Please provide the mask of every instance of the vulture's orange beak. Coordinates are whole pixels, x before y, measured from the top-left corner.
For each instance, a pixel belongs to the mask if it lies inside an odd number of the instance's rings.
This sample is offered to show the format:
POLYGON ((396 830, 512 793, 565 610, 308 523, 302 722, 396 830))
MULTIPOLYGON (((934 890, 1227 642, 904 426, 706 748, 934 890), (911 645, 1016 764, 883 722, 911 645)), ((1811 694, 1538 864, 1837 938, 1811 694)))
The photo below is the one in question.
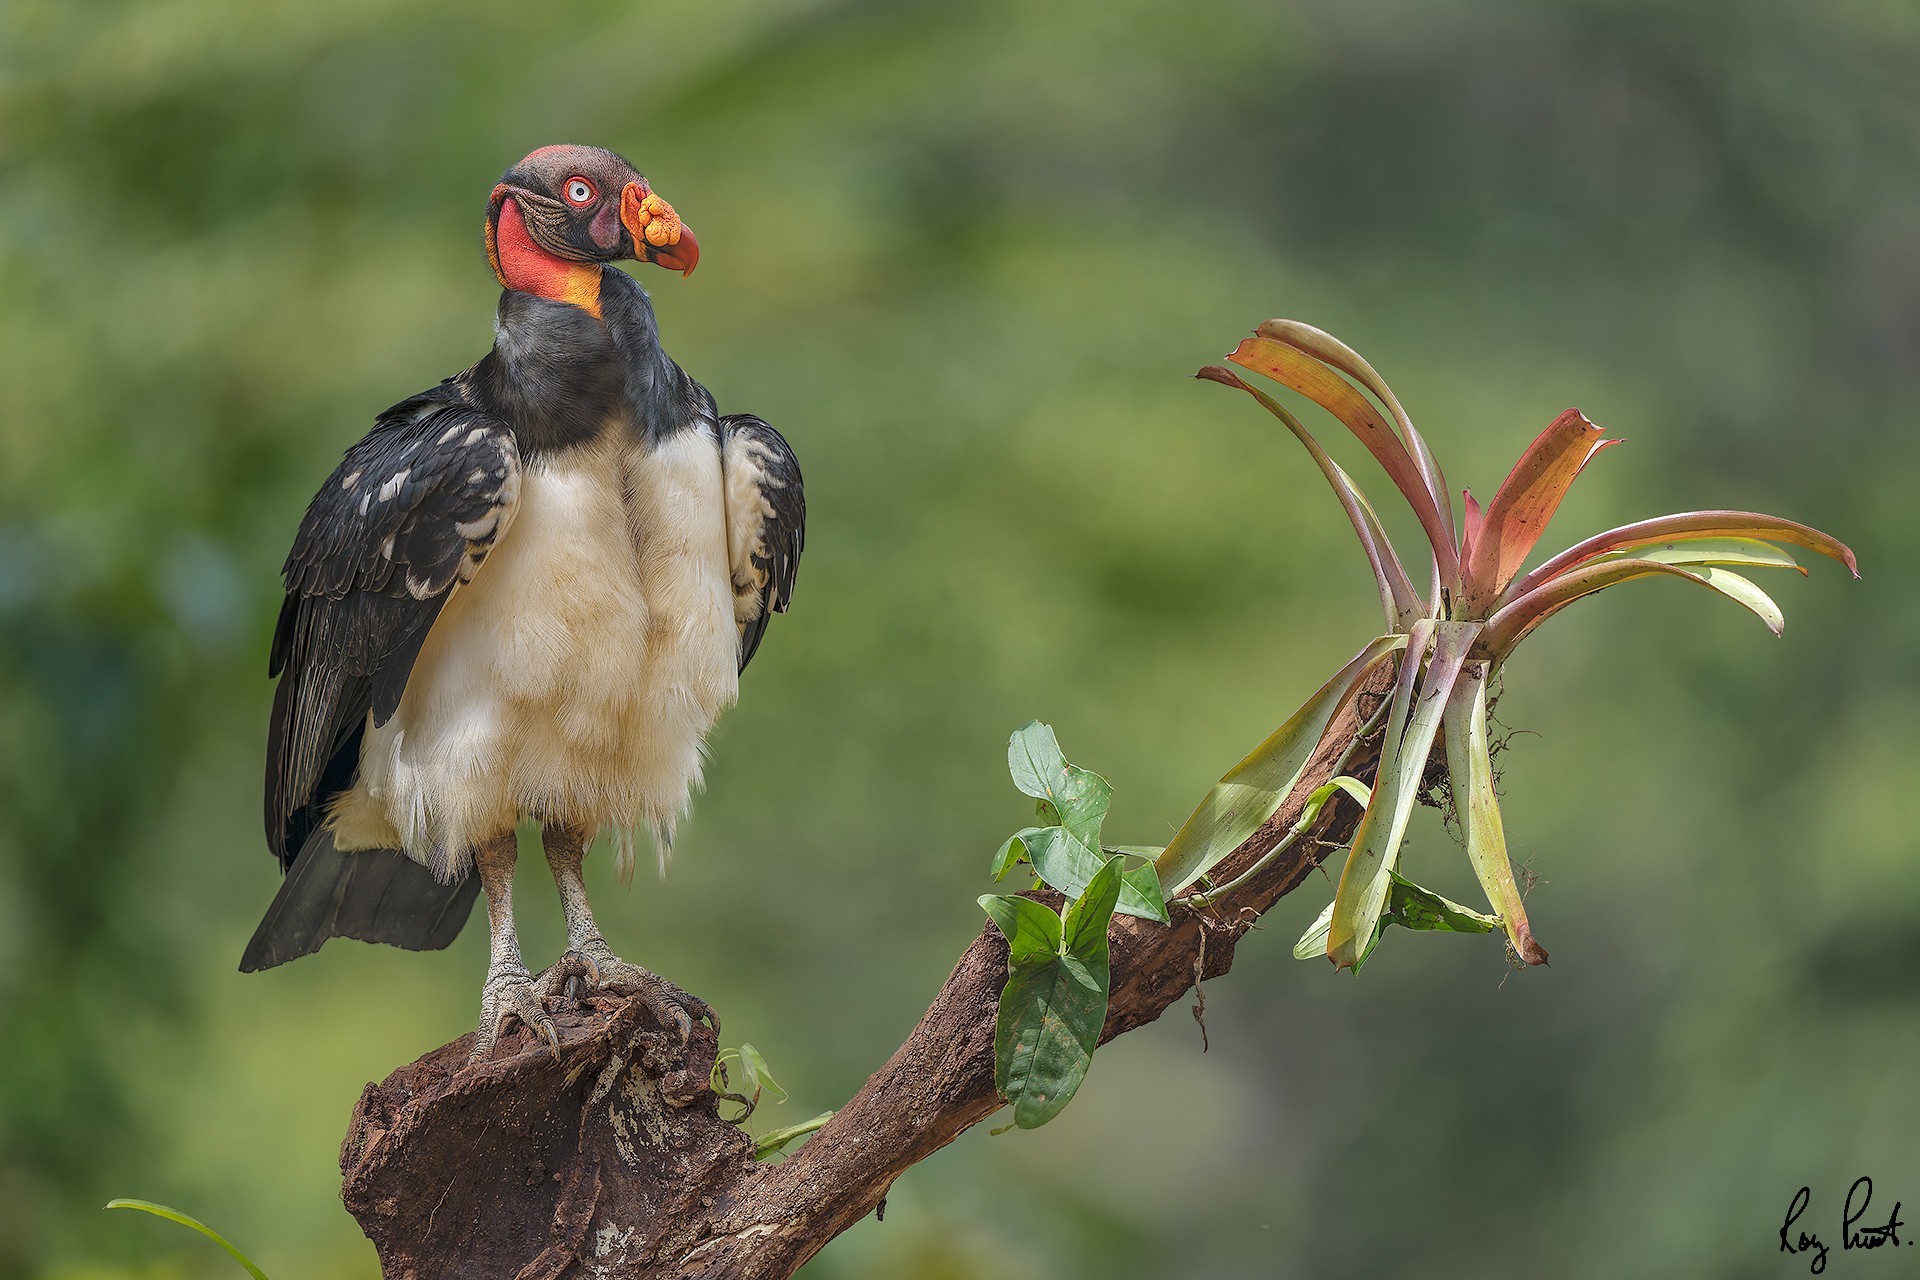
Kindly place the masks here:
POLYGON ((622 191, 619 218, 633 240, 635 257, 690 275, 697 264, 699 254, 697 239, 692 231, 682 223, 670 204, 650 191, 645 182, 630 182, 622 191))

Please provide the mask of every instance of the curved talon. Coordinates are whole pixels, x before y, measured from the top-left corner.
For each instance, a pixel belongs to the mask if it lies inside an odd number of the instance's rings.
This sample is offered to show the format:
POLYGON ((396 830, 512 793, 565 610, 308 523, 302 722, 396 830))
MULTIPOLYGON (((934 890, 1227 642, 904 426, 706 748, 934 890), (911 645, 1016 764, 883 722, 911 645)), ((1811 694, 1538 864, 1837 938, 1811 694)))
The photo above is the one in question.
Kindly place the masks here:
POLYGON ((601 971, 593 956, 577 949, 571 949, 564 953, 534 980, 535 988, 543 998, 564 998, 570 1007, 577 1008, 582 1000, 600 985, 601 971))
POLYGON ((604 939, 595 936, 564 953, 538 980, 540 992, 549 996, 572 995, 583 978, 589 991, 608 991, 640 997, 660 1022, 676 1031, 682 1049, 689 1043, 695 1019, 705 1022, 718 1034, 719 1020, 709 1005, 655 974, 616 956, 604 939))
POLYGON ((558 1060, 561 1053, 557 1030, 530 975, 523 969, 491 972, 484 986, 481 1019, 468 1064, 473 1065, 488 1060, 496 1047, 501 1025, 508 1016, 516 1017, 545 1043, 550 1053, 558 1060))

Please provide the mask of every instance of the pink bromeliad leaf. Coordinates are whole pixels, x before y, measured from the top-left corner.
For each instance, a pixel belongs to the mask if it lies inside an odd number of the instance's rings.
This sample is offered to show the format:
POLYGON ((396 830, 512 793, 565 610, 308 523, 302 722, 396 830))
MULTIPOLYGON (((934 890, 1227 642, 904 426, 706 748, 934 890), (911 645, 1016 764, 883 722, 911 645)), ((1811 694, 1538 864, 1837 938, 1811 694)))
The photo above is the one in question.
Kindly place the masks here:
POLYGON ((1648 559, 1607 559, 1570 569, 1498 609, 1487 621, 1474 655, 1500 662, 1536 627, 1572 602, 1623 582, 1656 575, 1673 576, 1711 588, 1750 609, 1777 635, 1783 630, 1784 618, 1777 604, 1752 582, 1731 571, 1704 565, 1679 565, 1648 559))
POLYGON ((1484 511, 1469 489, 1462 492, 1464 505, 1460 549, 1460 558, 1463 566, 1471 564, 1474 547, 1482 536, 1484 525, 1484 511))
POLYGON ((1576 409, 1568 409, 1557 418, 1526 449, 1487 507, 1473 538, 1470 554, 1464 553, 1463 586, 1469 616, 1484 616, 1484 610, 1515 577, 1580 471, 1600 450, 1619 441, 1605 439, 1602 430, 1576 409))
POLYGON ((1364 394, 1325 362, 1277 338, 1258 335, 1243 340, 1227 358, 1237 364, 1270 377, 1315 401, 1342 422, 1380 463, 1413 510, 1429 540, 1441 580, 1450 584, 1458 581, 1458 554, 1449 517, 1444 514, 1444 489, 1437 496, 1408 447, 1364 394))
POLYGON ((1857 560, 1849 547, 1824 532, 1790 520, 1754 512, 1711 510, 1672 514, 1636 522, 1595 535, 1559 553, 1509 585, 1499 599, 1503 607, 1567 571, 1610 552, 1650 543, 1696 539, 1753 538, 1803 547, 1843 563, 1857 579, 1857 560))
POLYGON ((1304 322, 1286 319, 1270 319, 1257 327, 1256 332, 1261 337, 1272 338, 1305 352, 1345 374, 1374 395, 1393 417, 1429 492, 1450 530, 1452 525, 1450 494, 1438 463, 1391 388, 1367 360, 1336 337, 1304 322))
POLYGON ((1334 491, 1353 526, 1374 574, 1388 630, 1403 632, 1425 612, 1407 574, 1365 496, 1291 412, 1223 366, 1205 366, 1194 376, 1243 390, 1260 402, 1269 412, 1282 421, 1308 451, 1334 491))

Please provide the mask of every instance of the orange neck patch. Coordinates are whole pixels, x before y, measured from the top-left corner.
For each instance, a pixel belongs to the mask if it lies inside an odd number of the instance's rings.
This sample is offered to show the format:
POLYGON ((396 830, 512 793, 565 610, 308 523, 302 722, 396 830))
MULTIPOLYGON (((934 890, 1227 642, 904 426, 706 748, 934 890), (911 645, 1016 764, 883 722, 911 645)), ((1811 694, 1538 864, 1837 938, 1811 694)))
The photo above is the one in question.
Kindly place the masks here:
POLYGON ((487 231, 489 258, 503 287, 578 306, 595 317, 601 318, 600 296, 601 270, 597 264, 572 262, 555 257, 537 245, 530 236, 515 198, 503 197, 496 226, 490 220, 487 231))

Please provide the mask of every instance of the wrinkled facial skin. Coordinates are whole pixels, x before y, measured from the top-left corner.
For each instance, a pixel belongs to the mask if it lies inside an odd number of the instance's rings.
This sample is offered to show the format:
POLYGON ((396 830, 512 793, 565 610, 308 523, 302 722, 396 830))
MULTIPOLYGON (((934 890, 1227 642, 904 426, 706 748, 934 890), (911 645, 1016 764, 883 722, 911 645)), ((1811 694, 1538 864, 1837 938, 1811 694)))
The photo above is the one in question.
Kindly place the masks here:
POLYGON ((510 198, 517 204, 530 237, 543 250, 562 260, 586 263, 642 257, 619 217, 622 192, 629 183, 646 183, 630 163, 611 151, 591 146, 564 145, 541 148, 505 172, 490 201, 489 219, 497 220, 502 200, 510 198), (583 180, 587 188, 583 191, 575 179, 583 180))

